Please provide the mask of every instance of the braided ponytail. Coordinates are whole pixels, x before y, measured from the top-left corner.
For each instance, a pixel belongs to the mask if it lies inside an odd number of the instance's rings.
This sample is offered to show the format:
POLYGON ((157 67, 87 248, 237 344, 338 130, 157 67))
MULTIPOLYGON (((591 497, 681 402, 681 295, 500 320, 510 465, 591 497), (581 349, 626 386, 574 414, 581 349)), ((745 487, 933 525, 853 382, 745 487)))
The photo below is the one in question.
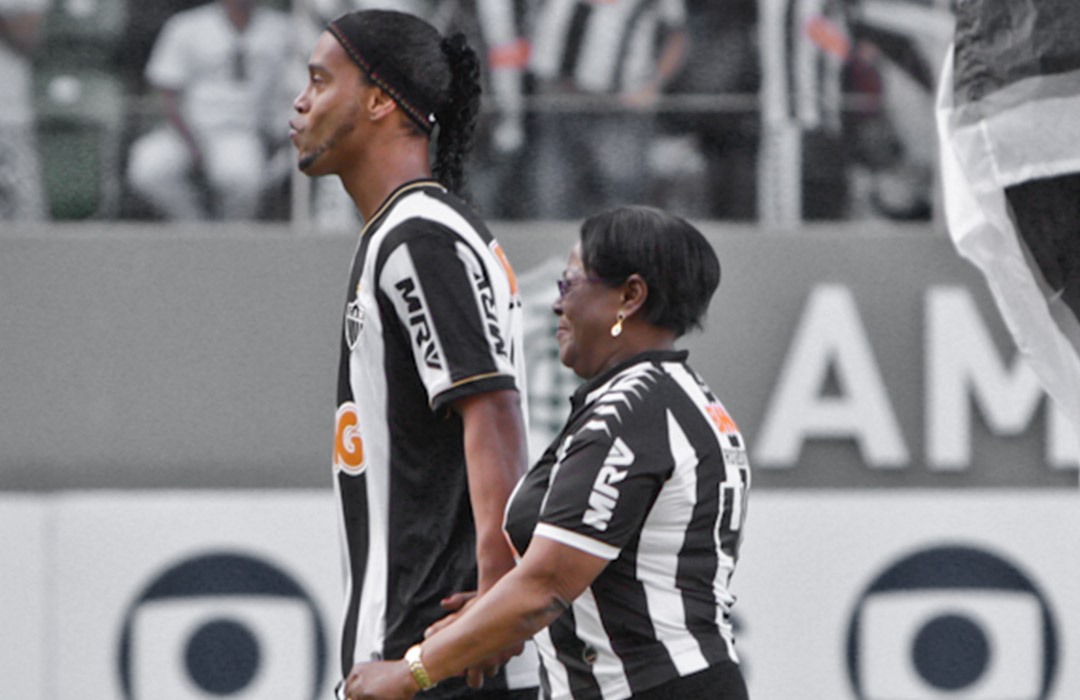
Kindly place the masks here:
POLYGON ((458 33, 441 41, 441 47, 449 65, 451 76, 447 101, 441 110, 436 114, 439 131, 437 138, 435 162, 433 166, 433 175, 449 189, 457 193, 464 187, 464 162, 471 149, 480 105, 480 63, 475 51, 469 46, 464 35, 458 33))

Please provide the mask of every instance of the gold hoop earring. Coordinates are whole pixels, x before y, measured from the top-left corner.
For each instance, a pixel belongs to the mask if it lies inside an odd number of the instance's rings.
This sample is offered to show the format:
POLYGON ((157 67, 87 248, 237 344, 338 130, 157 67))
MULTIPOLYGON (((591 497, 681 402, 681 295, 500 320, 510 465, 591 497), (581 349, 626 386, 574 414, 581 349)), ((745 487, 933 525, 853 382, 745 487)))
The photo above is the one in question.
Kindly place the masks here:
POLYGON ((625 316, 623 312, 619 311, 617 314, 617 319, 616 323, 612 326, 610 332, 612 337, 616 338, 620 336, 623 330, 623 323, 625 316))

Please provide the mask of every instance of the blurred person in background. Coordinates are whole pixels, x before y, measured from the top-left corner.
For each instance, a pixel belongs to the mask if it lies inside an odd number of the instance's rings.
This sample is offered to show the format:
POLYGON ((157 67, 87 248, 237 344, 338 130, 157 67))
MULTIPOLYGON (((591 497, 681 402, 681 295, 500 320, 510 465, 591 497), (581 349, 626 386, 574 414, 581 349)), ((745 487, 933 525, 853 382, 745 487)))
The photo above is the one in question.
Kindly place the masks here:
POLYGON ((533 634, 541 653, 543 696, 553 700, 746 700, 747 692, 736 651, 730 615, 735 599, 729 587, 739 556, 751 478, 745 442, 725 408, 675 345, 678 338, 701 325, 720 279, 720 264, 706 237, 683 219, 650 207, 623 207, 587 218, 568 258, 553 311, 559 318, 557 337, 561 362, 586 381, 572 396, 571 413, 561 433, 518 484, 506 512, 505 529, 520 563, 487 593, 433 627, 411 657, 357 665, 349 676, 345 696, 351 700, 410 698, 428 684, 448 679, 533 634))
POLYGON ((208 0, 156 0, 152 2, 128 3, 124 30, 114 51, 115 63, 118 73, 123 79, 129 94, 140 95, 153 88, 146 83, 145 68, 161 30, 167 21, 180 12, 205 4, 208 0))
POLYGON ((32 73, 33 60, 41 40, 43 17, 48 8, 48 0, 0 0, 0 104, 4 105, 0 111, 0 220, 38 221, 45 218, 45 205, 41 173, 36 144, 32 73))
POLYGON ((286 13, 259 5, 257 0, 218 0, 178 13, 166 22, 152 50, 145 72, 147 81, 158 91, 166 122, 133 141, 126 175, 131 188, 166 218, 181 220, 211 219, 240 220, 253 218, 258 214, 261 196, 269 185, 267 166, 274 148, 283 145, 279 125, 287 98, 282 90, 292 33, 286 13))
POLYGON ((761 0, 760 7, 763 133, 759 160, 758 205, 760 220, 770 225, 793 226, 803 221, 850 219, 924 220, 929 218, 933 186, 933 70, 946 46, 952 20, 945 3, 919 0, 761 0))
POLYGON ((528 193, 528 217, 551 219, 575 219, 602 208, 644 200, 648 181, 648 154, 655 132, 655 108, 663 93, 682 67, 688 50, 687 14, 684 0, 543 0, 533 11, 529 69, 536 97, 552 99, 539 107, 530 141, 528 161, 534 178, 528 193))
POLYGON ((935 170, 937 157, 933 102, 937 80, 935 71, 942 61, 955 23, 947 2, 916 0, 856 0, 850 5, 851 45, 847 68, 846 90, 862 102, 846 113, 844 131, 854 155, 850 174, 853 218, 879 218, 900 221, 930 220, 936 184, 935 170))
POLYGON ((756 218, 756 174, 760 120, 757 97, 760 87, 760 59, 757 38, 757 0, 687 0, 689 43, 685 65, 667 89, 672 98, 671 108, 661 110, 658 120, 659 133, 650 154, 653 177, 650 199, 685 216, 748 221, 756 218))
MULTIPOLYGON (((375 658, 399 658, 422 640, 424 630, 445 613, 441 603, 464 591, 487 592, 513 565, 513 555, 500 529, 506 502, 527 461, 522 303, 513 270, 482 220, 458 197, 479 109, 479 58, 460 33, 445 38, 429 23, 403 12, 372 10, 346 14, 330 22, 309 55, 307 85, 295 100, 290 129, 300 171, 311 177, 337 175, 364 222, 350 274, 343 317, 333 469, 341 516, 348 580, 340 659, 343 678, 355 664, 375 658)), ((535 654, 522 654, 497 671, 475 692, 460 679, 442 685, 427 697, 523 700, 536 697, 535 654)))
POLYGON ((525 140, 525 69, 529 54, 529 43, 525 35, 527 0, 442 0, 437 18, 449 31, 463 31, 484 58, 482 64, 483 107, 477 128, 470 181, 469 197, 485 216, 507 219, 519 217, 521 210, 521 194, 526 185, 525 174, 529 165, 523 160, 525 140))

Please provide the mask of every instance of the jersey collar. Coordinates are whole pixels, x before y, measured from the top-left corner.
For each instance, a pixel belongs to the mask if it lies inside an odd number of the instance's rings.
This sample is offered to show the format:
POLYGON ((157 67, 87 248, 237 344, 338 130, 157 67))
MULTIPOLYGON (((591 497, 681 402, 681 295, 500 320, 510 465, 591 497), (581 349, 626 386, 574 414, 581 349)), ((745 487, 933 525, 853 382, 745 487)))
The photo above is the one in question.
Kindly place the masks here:
POLYGON ((647 362, 685 362, 689 354, 688 350, 650 350, 638 354, 612 367, 582 384, 574 393, 571 398, 572 410, 576 410, 589 401, 591 395, 631 366, 647 362))
POLYGON ((370 221, 366 222, 361 232, 361 237, 377 227, 377 223, 382 219, 395 203, 407 194, 413 191, 423 189, 437 189, 443 192, 447 191, 445 186, 433 179, 421 179, 407 182, 397 187, 383 202, 376 210, 370 221))

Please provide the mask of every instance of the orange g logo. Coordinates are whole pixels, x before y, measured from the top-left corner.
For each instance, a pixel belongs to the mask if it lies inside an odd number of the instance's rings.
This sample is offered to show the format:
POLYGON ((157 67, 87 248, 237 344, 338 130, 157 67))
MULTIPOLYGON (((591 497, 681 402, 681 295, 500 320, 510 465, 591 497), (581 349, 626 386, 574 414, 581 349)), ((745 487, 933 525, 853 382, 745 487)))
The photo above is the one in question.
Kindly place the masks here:
POLYGON ((336 413, 336 421, 335 440, 333 464, 335 469, 342 470, 350 474, 356 475, 364 472, 364 459, 363 442, 358 425, 358 414, 356 404, 350 401, 339 406, 336 413))

